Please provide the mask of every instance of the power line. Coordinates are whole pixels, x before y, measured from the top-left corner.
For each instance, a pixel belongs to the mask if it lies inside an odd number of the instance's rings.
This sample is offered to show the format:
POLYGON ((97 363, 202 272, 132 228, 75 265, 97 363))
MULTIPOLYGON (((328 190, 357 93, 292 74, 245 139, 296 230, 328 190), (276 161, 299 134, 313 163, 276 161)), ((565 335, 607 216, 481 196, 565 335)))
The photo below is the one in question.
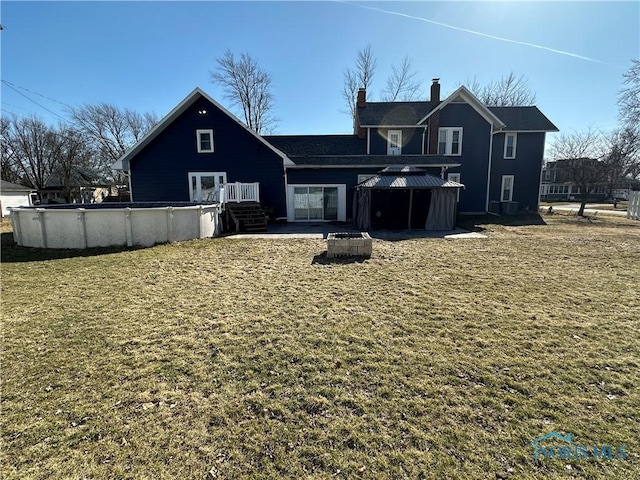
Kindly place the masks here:
POLYGON ((25 98, 35 104, 54 115, 65 122, 65 123, 69 123, 69 121, 55 112, 46 107, 32 99, 23 93, 21 92, 16 88, 9 82, 2 80, 2 82, 17 93, 25 98))
POLYGON ((13 86, 21 89, 35 95, 39 96, 43 98, 54 102, 69 108, 73 108, 71 106, 66 103, 62 102, 51 97, 34 91, 29 89, 25 87, 9 81, 5 79, 2 79, 2 83, 4 83, 9 86, 13 86))

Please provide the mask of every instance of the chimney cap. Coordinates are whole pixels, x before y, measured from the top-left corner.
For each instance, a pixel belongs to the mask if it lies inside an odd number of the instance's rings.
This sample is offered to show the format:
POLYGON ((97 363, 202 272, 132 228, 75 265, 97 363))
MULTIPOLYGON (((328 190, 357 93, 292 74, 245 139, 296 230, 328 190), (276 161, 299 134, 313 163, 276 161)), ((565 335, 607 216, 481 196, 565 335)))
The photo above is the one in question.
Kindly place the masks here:
POLYGON ((434 78, 433 77, 432 82, 435 84, 439 83, 440 78, 434 78))

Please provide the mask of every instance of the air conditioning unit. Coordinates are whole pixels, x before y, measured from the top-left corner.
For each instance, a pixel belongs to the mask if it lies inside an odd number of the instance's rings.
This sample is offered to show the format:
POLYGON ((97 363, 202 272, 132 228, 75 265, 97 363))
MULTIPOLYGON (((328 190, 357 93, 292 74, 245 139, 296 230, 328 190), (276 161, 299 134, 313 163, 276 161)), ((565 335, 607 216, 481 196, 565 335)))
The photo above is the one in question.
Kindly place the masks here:
POLYGON ((500 212, 500 202, 498 201, 490 201, 489 204, 489 212, 496 214, 499 214, 500 212))
POLYGON ((501 203, 502 211, 503 213, 509 215, 514 215, 518 213, 518 202, 503 202, 501 203))

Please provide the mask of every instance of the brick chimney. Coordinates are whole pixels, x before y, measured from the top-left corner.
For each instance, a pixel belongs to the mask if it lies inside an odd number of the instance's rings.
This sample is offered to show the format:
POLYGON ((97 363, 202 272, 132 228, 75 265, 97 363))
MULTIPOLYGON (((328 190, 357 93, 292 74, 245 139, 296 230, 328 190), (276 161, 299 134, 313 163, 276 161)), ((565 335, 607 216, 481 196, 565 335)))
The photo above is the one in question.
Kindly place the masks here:
POLYGON ((432 78, 431 92, 430 99, 431 103, 436 105, 440 103, 440 89, 439 78, 434 78, 433 80, 432 78))
POLYGON ((359 88, 357 95, 357 107, 363 108, 366 107, 366 89, 364 88, 359 88))
MULTIPOLYGON (((428 120, 429 133, 428 140, 428 154, 437 154, 438 146, 439 115, 439 111, 431 115, 428 120)), ((432 79, 430 102, 431 109, 435 108, 440 102, 440 89, 439 78, 432 79)))
POLYGON ((366 108, 366 89, 361 87, 358 91, 357 96, 356 108, 354 122, 354 131, 360 139, 364 139, 366 136, 366 130, 360 126, 360 122, 359 117, 357 110, 359 108, 366 108))

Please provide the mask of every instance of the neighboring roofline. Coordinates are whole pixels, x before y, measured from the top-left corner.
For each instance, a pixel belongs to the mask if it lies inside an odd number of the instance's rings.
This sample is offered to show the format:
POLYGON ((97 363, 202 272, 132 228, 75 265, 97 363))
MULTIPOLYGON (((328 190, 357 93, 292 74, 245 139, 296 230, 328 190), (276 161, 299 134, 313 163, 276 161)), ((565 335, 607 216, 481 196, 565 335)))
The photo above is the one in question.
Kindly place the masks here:
POLYGON ((141 139, 113 164, 111 168, 115 170, 129 170, 129 161, 143 149, 173 122, 179 116, 183 113, 201 96, 209 101, 262 143, 283 159, 283 165, 290 161, 286 154, 276 148, 262 137, 242 123, 238 118, 217 102, 199 87, 197 87, 188 95, 175 107, 153 128, 141 139))
MULTIPOLYGON (((332 164, 320 165, 298 164, 286 166, 291 169, 296 169, 309 168, 314 169, 337 168, 383 168, 390 165, 387 163, 383 163, 379 164, 373 164, 351 165, 336 165, 332 164)), ((454 168, 462 165, 460 163, 454 164, 421 164, 411 163, 411 166, 419 167, 424 168, 438 168, 447 167, 454 168)))
POLYGON ((17 184, 3 180, 0 186, 0 190, 3 192, 19 192, 23 193, 30 192, 36 192, 38 189, 28 187, 23 185, 17 184))
POLYGON ((418 121, 418 126, 424 122, 431 116, 452 102, 457 96, 461 96, 465 100, 467 104, 471 105, 482 117, 490 123, 495 125, 500 129, 506 127, 505 123, 485 106, 463 85, 461 85, 451 94, 423 118, 418 121))

